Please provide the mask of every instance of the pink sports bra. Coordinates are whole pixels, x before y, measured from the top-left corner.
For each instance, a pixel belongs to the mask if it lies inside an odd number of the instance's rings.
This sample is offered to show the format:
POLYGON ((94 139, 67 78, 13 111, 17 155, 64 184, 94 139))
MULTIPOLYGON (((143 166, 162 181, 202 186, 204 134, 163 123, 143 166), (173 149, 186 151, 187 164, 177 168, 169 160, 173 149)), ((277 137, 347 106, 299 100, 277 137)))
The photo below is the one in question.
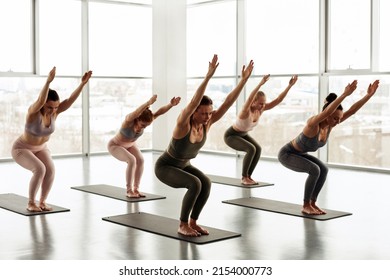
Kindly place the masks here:
POLYGON ((255 122, 253 122, 251 117, 245 118, 247 119, 242 119, 238 117, 237 118, 235 123, 235 127, 241 131, 243 132, 247 132, 252 130, 257 124, 259 119, 255 122))

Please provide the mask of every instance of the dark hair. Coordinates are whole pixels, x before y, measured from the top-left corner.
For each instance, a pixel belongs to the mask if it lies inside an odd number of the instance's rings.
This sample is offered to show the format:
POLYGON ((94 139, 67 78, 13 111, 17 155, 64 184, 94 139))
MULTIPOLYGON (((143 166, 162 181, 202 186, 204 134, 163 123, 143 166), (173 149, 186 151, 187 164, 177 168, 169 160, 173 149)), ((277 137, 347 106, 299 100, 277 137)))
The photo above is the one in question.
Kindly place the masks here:
POLYGON ((47 99, 46 101, 57 101, 59 100, 59 96, 57 92, 55 90, 49 89, 47 99))
POLYGON ((151 123, 153 121, 154 117, 153 113, 152 112, 149 108, 146 108, 140 115, 137 119, 139 121, 148 122, 146 123, 151 123))
MULTIPOLYGON (((333 102, 333 101, 337 99, 337 94, 333 93, 329 93, 325 100, 325 103, 322 109, 323 110, 325 110, 329 104, 333 102)), ((339 110, 343 111, 343 108, 341 104, 337 107, 337 110, 339 110)))
POLYGON ((213 105, 213 102, 211 98, 205 95, 202 98, 200 103, 198 107, 199 109, 199 106, 206 105, 213 105))

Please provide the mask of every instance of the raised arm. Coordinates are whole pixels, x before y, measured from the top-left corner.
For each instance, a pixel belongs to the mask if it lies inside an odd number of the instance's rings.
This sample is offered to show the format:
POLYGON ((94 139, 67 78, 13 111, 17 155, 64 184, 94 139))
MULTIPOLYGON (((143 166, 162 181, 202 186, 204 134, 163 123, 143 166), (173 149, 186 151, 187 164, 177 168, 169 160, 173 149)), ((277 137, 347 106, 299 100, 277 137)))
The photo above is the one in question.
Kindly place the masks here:
POLYGON ((179 103, 181 99, 180 97, 173 97, 168 104, 161 107, 154 113, 153 112, 154 119, 155 119, 161 115, 165 114, 168 111, 173 107, 179 104, 179 103))
POLYGON ((176 127, 174 131, 174 135, 179 135, 178 131, 188 131, 190 124, 190 119, 192 115, 198 107, 201 101, 208 83, 214 74, 219 64, 217 55, 214 55, 212 60, 209 64, 208 70, 207 74, 202 82, 196 91, 192 99, 186 106, 181 113, 178 118, 176 127))
POLYGON ((324 120, 332 114, 347 96, 351 95, 354 90, 355 92, 355 90, 357 86, 357 82, 355 79, 354 81, 346 86, 344 92, 326 107, 322 112, 315 116, 309 119, 307 123, 307 126, 312 127, 318 126, 318 124, 324 120))
POLYGON ((269 80, 270 74, 263 76, 262 80, 258 83, 258 85, 254 88, 249 96, 245 102, 239 114, 239 118, 244 119, 245 119, 249 116, 250 112, 251 105, 255 99, 259 90, 261 87, 263 85, 269 80))
POLYGON ((65 111, 71 107, 71 106, 76 100, 79 96, 82 91, 83 87, 86 85, 90 78, 92 74, 92 71, 89 71, 85 73, 82 78, 80 84, 73 92, 70 96, 70 97, 62 101, 59 105, 58 109, 57 114, 59 114, 65 111))
POLYGON ((28 111, 28 115, 31 115, 36 113, 40 111, 40 110, 45 104, 47 100, 49 89, 50 83, 54 80, 56 73, 56 67, 53 67, 51 71, 49 73, 45 83, 39 95, 37 100, 29 107, 28 111))
POLYGON ((254 65, 253 61, 251 60, 248 65, 247 67, 243 66, 242 71, 241 79, 237 85, 233 90, 233 91, 228 94, 225 100, 219 108, 215 111, 214 111, 212 116, 210 120, 210 125, 211 125, 217 121, 223 116, 236 100, 245 85, 251 74, 253 69, 254 65))
POLYGON ((375 80, 372 84, 369 85, 367 90, 367 94, 358 101, 351 106, 350 109, 345 112, 344 113, 342 119, 341 118, 340 122, 346 121, 345 120, 357 112, 375 93, 379 85, 379 80, 375 80))
POLYGON ((127 123, 129 123, 133 121, 141 115, 143 111, 153 104, 157 99, 157 95, 155 93, 149 100, 141 105, 132 112, 127 115, 126 114, 125 121, 127 123))
POLYGON ((282 102, 291 88, 294 86, 298 78, 297 74, 291 77, 291 78, 288 85, 284 91, 279 94, 277 98, 276 98, 270 102, 265 104, 265 109, 263 110, 269 110, 273 108, 282 102))

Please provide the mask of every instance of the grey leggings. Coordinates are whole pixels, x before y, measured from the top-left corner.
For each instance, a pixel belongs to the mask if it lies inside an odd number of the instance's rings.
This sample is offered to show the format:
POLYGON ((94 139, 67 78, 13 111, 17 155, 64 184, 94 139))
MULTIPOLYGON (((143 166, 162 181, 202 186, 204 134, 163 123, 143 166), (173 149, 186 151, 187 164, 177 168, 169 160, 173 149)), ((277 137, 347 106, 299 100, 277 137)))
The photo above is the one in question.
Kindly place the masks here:
POLYGON ((188 222, 190 216, 193 220, 197 220, 201 212, 209 197, 211 186, 211 181, 204 173, 191 165, 189 161, 185 160, 185 161, 178 160, 172 157, 166 152, 160 156, 156 162, 155 167, 155 173, 158 179, 169 186, 176 188, 187 188, 187 191, 184 196, 181 209, 180 218, 181 222, 188 222))
POLYGON ((317 158, 313 156, 306 153, 302 153, 293 148, 292 143, 288 143, 280 149, 278 156, 279 161, 286 167, 294 171, 299 172, 303 172, 308 173, 308 177, 305 184, 304 198, 304 202, 316 201, 319 194, 324 184, 327 177, 328 171, 328 167, 321 161, 317 158))
POLYGON ((227 145, 235 150, 242 151, 246 153, 243 160, 242 175, 243 177, 247 177, 252 175, 257 164, 260 158, 262 149, 260 145, 246 132, 238 132, 231 127, 224 133, 224 140, 227 145))

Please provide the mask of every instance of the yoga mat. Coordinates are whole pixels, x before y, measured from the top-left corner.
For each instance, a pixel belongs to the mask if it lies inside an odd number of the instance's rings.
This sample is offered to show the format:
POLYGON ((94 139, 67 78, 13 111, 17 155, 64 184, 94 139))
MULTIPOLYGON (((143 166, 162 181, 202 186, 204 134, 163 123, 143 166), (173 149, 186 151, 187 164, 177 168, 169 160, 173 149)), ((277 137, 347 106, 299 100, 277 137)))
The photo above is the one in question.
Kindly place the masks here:
MULTIPOLYGON (((0 194, 0 208, 1 208, 20 214, 27 216, 41 215, 48 214, 71 211, 68 209, 57 206, 50 204, 46 204, 49 206, 53 208, 53 210, 49 211, 35 212, 31 212, 27 210, 28 198, 16 194, 8 193, 6 194, 0 194)), ((37 204, 38 206, 38 201, 37 204)))
POLYGON ((241 179, 228 177, 221 176, 215 175, 207 175, 210 179, 212 182, 221 184, 230 185, 243 188, 255 188, 269 186, 275 185, 271 183, 259 182, 255 185, 245 185, 241 184, 241 179))
POLYGON ((146 193, 141 191, 142 193, 146 195, 146 197, 134 198, 130 198, 126 196, 126 189, 109 185, 101 184, 97 185, 90 185, 74 187, 70 187, 73 189, 82 191, 107 197, 116 199, 129 202, 138 202, 154 200, 160 199, 164 199, 167 198, 162 196, 146 193))
POLYGON ((223 240, 227 239, 241 236, 241 234, 232 232, 209 227, 203 226, 202 227, 208 230, 210 234, 197 237, 190 237, 179 234, 177 231, 179 224, 179 220, 172 219, 164 217, 146 213, 138 212, 140 213, 132 213, 102 218, 103 220, 130 227, 148 232, 180 240, 198 244, 204 244, 223 240))
POLYGON ((290 215, 318 220, 328 220, 345 216, 352 215, 352 213, 331 210, 327 209, 322 209, 328 214, 320 215, 313 215, 303 214, 301 211, 302 205, 295 204, 284 202, 252 197, 247 198, 242 198, 230 200, 222 201, 224 203, 256 209, 290 215))

